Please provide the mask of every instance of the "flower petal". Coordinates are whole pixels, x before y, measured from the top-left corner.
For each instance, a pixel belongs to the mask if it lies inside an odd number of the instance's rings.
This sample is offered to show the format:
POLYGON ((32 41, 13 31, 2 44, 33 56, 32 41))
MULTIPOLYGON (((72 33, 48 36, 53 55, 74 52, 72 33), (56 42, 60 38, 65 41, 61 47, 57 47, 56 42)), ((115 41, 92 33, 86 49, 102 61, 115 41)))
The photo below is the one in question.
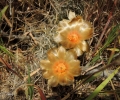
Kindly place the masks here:
POLYGON ((70 28, 66 28, 64 31, 60 32, 60 34, 64 41, 64 39, 67 39, 67 35, 69 32, 70 30, 71 32, 70 28))
POLYGON ((54 41, 57 43, 61 42, 62 40, 62 38, 60 34, 58 34, 58 35, 54 37, 54 41))
MULTIPOLYGON (((74 47, 72 51, 76 53, 77 56, 81 56, 83 54, 82 47, 80 46, 76 46, 75 49, 74 47)), ((79 45, 81 45, 80 43, 79 45)))
POLYGON ((70 85, 74 82, 74 78, 73 73, 72 75, 69 71, 67 74, 66 72, 66 85, 70 85))
POLYGON ((81 36, 81 40, 86 40, 92 37, 93 29, 89 28, 85 30, 83 30, 80 32, 81 36))
POLYGON ((63 48, 62 46, 58 48, 58 55, 59 59, 64 59, 66 51, 64 47, 63 48))
POLYGON ((69 49, 75 47, 75 44, 73 44, 66 40, 63 41, 62 40, 60 44, 67 49, 69 49))
POLYGON ((42 69, 43 70, 49 70, 51 67, 51 62, 48 60, 41 60, 40 62, 40 66, 42 69))
POLYGON ((71 73, 67 72, 63 75, 58 76, 59 82, 59 84, 64 86, 65 85, 69 85, 73 83, 74 81, 74 77, 71 73))
POLYGON ((76 17, 75 14, 75 12, 70 11, 68 17, 69 20, 71 20, 76 17))
POLYGON ((79 76, 81 72, 80 63, 80 61, 78 60, 73 60, 69 62, 70 67, 69 68, 69 72, 73 74, 73 76, 79 76))
POLYGON ((49 71, 45 71, 43 74, 43 77, 46 79, 50 79, 53 75, 52 71, 51 70, 47 70, 49 71))
POLYGON ((68 50, 70 51, 66 52, 65 62, 66 60, 67 62, 72 60, 77 59, 77 56, 75 52, 72 51, 74 50, 68 50))
MULTIPOLYGON (((64 27, 68 26, 68 24, 69 20, 63 19, 64 20, 60 21, 58 27, 61 27, 66 28, 64 27)), ((58 28, 58 29, 59 29, 60 28, 58 28)))
POLYGON ((81 16, 77 16, 70 21, 72 22, 69 22, 69 25, 74 26, 74 27, 83 21, 83 18, 81 16))
POLYGON ((58 84, 58 78, 54 76, 52 76, 48 81, 48 85, 52 87, 56 87, 58 84))
POLYGON ((66 85, 66 75, 64 74, 63 75, 59 75, 58 77, 60 86, 61 85, 66 85))
POLYGON ((92 26, 89 22, 85 21, 83 21, 79 26, 78 24, 80 34, 81 36, 81 40, 85 40, 91 38, 93 34, 93 30, 92 26))
POLYGON ((68 62, 70 66, 70 68, 74 66, 74 67, 79 66, 80 66, 80 61, 78 60, 72 60, 68 62))
POLYGON ((82 51, 89 51, 90 50, 89 45, 86 41, 82 41, 82 51))
POLYGON ((52 62, 56 61, 58 58, 58 53, 57 49, 53 48, 55 49, 51 49, 47 52, 48 58, 51 62, 52 62))

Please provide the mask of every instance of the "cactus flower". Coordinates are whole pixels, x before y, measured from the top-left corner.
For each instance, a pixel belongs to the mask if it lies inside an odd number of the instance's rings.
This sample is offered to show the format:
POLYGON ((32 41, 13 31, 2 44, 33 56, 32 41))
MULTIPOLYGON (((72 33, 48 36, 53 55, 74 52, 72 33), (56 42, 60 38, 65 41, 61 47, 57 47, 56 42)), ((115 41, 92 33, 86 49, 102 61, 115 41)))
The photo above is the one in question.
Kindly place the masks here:
POLYGON ((48 85, 54 87, 55 87, 59 84, 64 86, 65 85, 71 85, 74 81, 74 76, 79 76, 81 72, 80 63, 79 59, 78 61, 77 58, 76 54, 74 54, 74 53, 70 51, 66 51, 66 49, 65 48, 61 46, 61 47, 54 49, 50 49, 52 50, 48 51, 48 59, 46 60, 41 60, 40 63, 41 67, 43 71, 43 77, 46 79, 48 79, 48 85))
POLYGON ((59 23, 57 32, 58 32, 57 36, 54 38, 55 42, 59 43, 64 47, 67 49, 73 49, 73 52, 74 50, 77 54, 77 56, 81 55, 83 52, 84 51, 89 51, 89 46, 87 42, 84 40, 86 40, 92 37, 93 33, 93 29, 91 24, 88 22, 84 20, 83 19, 81 16, 75 16, 75 13, 74 12, 70 12, 68 18, 70 19, 68 20, 64 19, 59 23))

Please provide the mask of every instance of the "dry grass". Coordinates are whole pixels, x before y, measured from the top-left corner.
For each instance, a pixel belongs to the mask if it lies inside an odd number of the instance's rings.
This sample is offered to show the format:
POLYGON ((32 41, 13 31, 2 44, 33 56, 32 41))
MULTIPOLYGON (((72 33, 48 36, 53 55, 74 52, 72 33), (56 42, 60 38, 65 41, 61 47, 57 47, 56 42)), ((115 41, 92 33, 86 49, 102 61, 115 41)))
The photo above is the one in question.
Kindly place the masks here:
MULTIPOLYGON (((69 93, 68 98, 63 100, 84 100, 90 93, 92 91, 103 81, 105 77, 99 77, 90 83, 79 85, 81 81, 80 77, 76 78, 75 83, 71 86, 64 86, 66 87, 59 86, 55 88, 49 88, 45 79, 43 79, 42 74, 39 63, 41 59, 45 59, 47 50, 54 47, 59 47, 53 40, 54 35, 56 35, 56 31, 57 25, 62 18, 67 18, 68 13, 70 10, 75 12, 77 15, 81 15, 84 19, 89 21, 93 24, 94 28, 94 36, 89 41, 90 47, 91 45, 90 52, 87 54, 82 55, 84 56, 77 58, 81 60, 81 66, 86 66, 82 68, 84 74, 86 69, 90 68, 94 69, 95 68, 99 68, 107 64, 108 59, 112 53, 110 50, 105 49, 101 56, 99 60, 92 64, 88 67, 87 65, 92 59, 105 42, 112 27, 120 23, 120 0, 20 0, 16 1, 10 0, 0 0, 0 10, 7 5, 10 5, 6 12, 4 17, 0 22, 0 33, 2 41, 0 45, 3 45, 10 51, 14 54, 14 57, 10 57, 10 56, 2 52, 0 53, 0 57, 7 63, 0 63, 0 100, 26 100, 26 93, 28 85, 26 81, 28 78, 28 70, 30 67, 31 78, 32 82, 37 88, 34 88, 33 100, 40 100, 40 96, 38 91, 38 86, 42 90, 48 100, 60 100, 64 97, 69 93), (76 90, 75 89, 76 86, 79 86, 76 90)), ((104 92, 107 94, 102 93, 97 96, 94 100, 104 99, 105 100, 117 100, 115 93, 104 92)), ((120 50, 120 36, 118 36, 110 45, 108 48, 116 48, 120 50)), ((115 89, 120 88, 120 76, 118 75, 119 80, 116 79, 112 82, 115 89)), ((106 90, 113 90, 111 84, 107 84, 106 90)), ((116 51, 114 54, 116 56, 120 56, 120 53, 116 51)), ((120 98, 120 92, 119 95, 120 98)))

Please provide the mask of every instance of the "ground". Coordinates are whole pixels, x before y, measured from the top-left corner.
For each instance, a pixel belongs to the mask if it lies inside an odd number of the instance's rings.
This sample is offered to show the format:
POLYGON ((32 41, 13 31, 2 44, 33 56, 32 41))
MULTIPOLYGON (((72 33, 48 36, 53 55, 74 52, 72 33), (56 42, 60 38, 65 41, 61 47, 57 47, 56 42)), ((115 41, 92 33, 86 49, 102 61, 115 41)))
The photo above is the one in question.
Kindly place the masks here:
POLYGON ((120 31, 120 0, 15 0, 17 1, 11 0, 0 0, 0 10, 2 14, 0 21, 0 50, 1 48, 0 55, 0 100, 31 100, 44 100, 85 100, 105 79, 109 77, 112 72, 117 70, 116 75, 106 84, 105 88, 101 90, 94 99, 86 99, 89 100, 120 100, 120 72, 119 74, 120 66, 120 31), (57 33, 56 31, 58 23, 63 19, 68 19, 68 15, 69 11, 75 12, 77 16, 78 15, 82 15, 83 19, 89 21, 93 25, 94 29, 93 37, 88 40, 90 47, 90 52, 84 54, 78 58, 81 62, 80 67, 81 65, 82 72, 80 76, 75 78, 74 84, 69 86, 59 86, 52 88, 48 86, 47 81, 43 78, 41 69, 40 64, 40 60, 47 58, 47 51, 52 48, 60 46, 54 42, 53 38, 57 33), (89 81, 90 76, 92 76, 94 72, 100 72, 102 69, 102 74, 97 75, 93 80, 89 81), (4 7, 7 7, 8 4, 8 7, 4 13, 2 13, 4 7), (28 76, 30 73, 30 77, 28 76))

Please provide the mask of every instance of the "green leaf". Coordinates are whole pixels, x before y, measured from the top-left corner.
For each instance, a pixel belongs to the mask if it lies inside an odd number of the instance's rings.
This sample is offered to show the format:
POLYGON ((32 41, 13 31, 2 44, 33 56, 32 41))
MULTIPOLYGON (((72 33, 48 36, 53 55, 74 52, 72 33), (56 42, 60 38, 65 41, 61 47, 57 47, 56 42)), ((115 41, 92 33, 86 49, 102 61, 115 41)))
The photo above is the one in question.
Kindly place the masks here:
MULTIPOLYGON (((30 100, 32 99, 33 95, 33 91, 34 89, 32 85, 28 85, 28 95, 30 96, 30 100)), ((28 69, 28 84, 32 84, 30 74, 30 69, 28 69)))
POLYGON ((115 75, 116 74, 117 74, 120 68, 120 65, 113 73, 109 75, 107 79, 105 80, 93 91, 88 98, 84 99, 87 100, 93 100, 93 99, 97 94, 98 96, 98 94, 108 83, 115 75))
POLYGON ((84 82, 84 84, 89 82, 95 79, 99 76, 100 76, 101 72, 99 72, 93 75, 88 79, 84 82))
POLYGON ((0 45, 0 50, 7 54, 11 56, 15 56, 3 46, 0 45))
POLYGON ((8 7, 9 6, 6 6, 1 10, 0 15, 0 21, 2 18, 2 16, 6 11, 8 7))

